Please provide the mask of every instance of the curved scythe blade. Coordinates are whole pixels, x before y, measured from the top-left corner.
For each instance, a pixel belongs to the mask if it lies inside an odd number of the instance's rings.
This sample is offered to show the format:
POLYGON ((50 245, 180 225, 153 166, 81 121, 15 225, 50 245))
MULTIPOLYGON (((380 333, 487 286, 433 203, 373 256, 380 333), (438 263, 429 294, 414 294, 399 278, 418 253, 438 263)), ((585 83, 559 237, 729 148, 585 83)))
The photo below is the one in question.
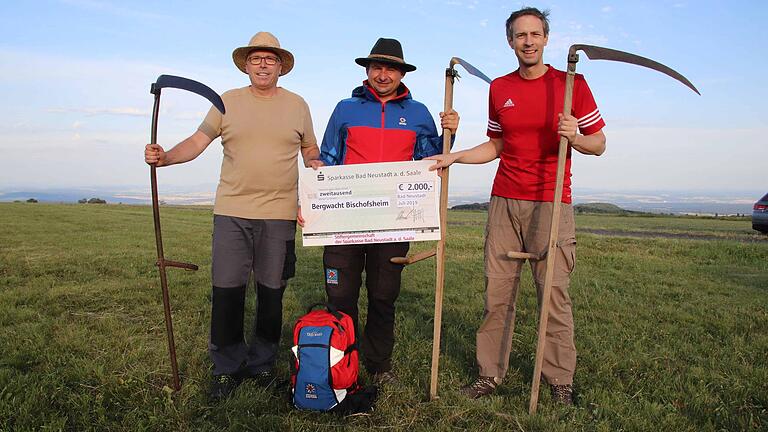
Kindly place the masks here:
POLYGON ((649 68, 665 74, 677 80, 685 85, 695 92, 700 95, 700 93, 692 83, 680 73, 662 64, 650 59, 637 55, 617 50, 601 47, 580 44, 576 44, 571 47, 572 52, 580 50, 584 52, 590 60, 607 60, 628 63, 649 68))
POLYGON ((478 69, 469 63, 458 57, 453 57, 451 63, 455 63, 461 65, 469 73, 485 81, 489 84, 491 83, 491 79, 478 69))
POLYGON ((209 87, 199 82, 186 78, 170 75, 160 75, 155 83, 151 84, 151 94, 158 94, 162 88, 175 88, 185 90, 200 95, 208 100, 223 114, 225 114, 225 106, 220 96, 213 90, 209 87))

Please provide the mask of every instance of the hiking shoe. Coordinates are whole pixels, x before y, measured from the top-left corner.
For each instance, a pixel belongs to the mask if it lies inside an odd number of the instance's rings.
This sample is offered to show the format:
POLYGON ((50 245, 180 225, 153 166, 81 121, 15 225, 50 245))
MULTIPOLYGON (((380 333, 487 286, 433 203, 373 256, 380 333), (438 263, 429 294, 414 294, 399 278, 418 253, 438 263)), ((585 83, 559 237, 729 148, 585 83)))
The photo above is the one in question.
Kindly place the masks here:
POLYGON ((239 384, 239 380, 235 376, 226 374, 214 375, 211 384, 209 396, 210 400, 217 401, 227 398, 232 394, 239 384))
POLYGON ((494 377, 479 376, 474 382, 465 386, 461 389, 461 393, 465 396, 471 399, 477 399, 492 394, 496 389, 501 380, 494 377))
POLYGON ((264 370, 256 373, 246 372, 242 373, 242 379, 245 380, 252 381, 259 386, 265 387, 269 387, 275 382, 276 378, 274 374, 271 370, 264 370))
POLYGON ((553 401, 566 405, 573 405, 573 388, 572 384, 567 384, 563 385, 550 385, 550 388, 553 401))
POLYGON ((391 371, 378 372, 373 375, 373 379, 376 385, 381 386, 397 383, 398 379, 396 375, 391 371))

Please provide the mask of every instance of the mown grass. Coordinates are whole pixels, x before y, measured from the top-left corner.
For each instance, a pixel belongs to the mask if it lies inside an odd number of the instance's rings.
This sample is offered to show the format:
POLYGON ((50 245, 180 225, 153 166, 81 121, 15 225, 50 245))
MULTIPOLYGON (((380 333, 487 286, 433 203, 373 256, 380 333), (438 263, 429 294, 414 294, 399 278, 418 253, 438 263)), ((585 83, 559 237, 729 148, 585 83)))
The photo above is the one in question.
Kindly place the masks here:
MULTIPOLYGON (((525 271, 510 371, 496 396, 473 402, 456 395, 457 389, 474 377, 474 333, 481 320, 483 284, 482 255, 484 212, 450 212, 439 400, 427 403, 433 315, 434 261, 425 261, 406 269, 398 311, 395 362, 401 385, 385 388, 373 414, 348 418, 293 410, 283 388, 244 384, 230 400, 212 406, 205 398, 210 371, 206 350, 209 324, 211 211, 205 208, 163 208, 163 229, 167 258, 200 264, 200 272, 168 270, 183 390, 175 395, 167 390, 170 377, 158 279, 149 207, 82 205, 0 204, 0 430, 305 430, 346 429, 443 430, 689 430, 768 430, 768 242, 752 238, 747 243, 733 240, 751 236, 748 221, 577 215, 577 226, 625 231, 718 233, 724 240, 700 240, 612 237, 578 233, 578 260, 572 283, 579 359, 576 380, 578 404, 571 408, 553 405, 543 390, 538 416, 527 415, 536 330, 535 296, 529 272, 525 271)), ((307 305, 324 298, 320 248, 299 248, 297 275, 286 292, 284 336, 307 305)), ((284 337, 278 375, 288 377, 288 337, 284 337)), ((249 292, 249 317, 254 299, 249 292)), ((414 244, 415 251, 431 245, 414 244)))
POLYGON ((603 229, 625 231, 629 230, 639 232, 650 231, 664 233, 678 233, 694 235, 709 235, 736 238, 744 240, 762 240, 765 236, 751 229, 751 219, 747 217, 740 218, 732 217, 714 218, 710 217, 676 216, 640 215, 603 217, 599 215, 579 215, 580 228, 603 229))

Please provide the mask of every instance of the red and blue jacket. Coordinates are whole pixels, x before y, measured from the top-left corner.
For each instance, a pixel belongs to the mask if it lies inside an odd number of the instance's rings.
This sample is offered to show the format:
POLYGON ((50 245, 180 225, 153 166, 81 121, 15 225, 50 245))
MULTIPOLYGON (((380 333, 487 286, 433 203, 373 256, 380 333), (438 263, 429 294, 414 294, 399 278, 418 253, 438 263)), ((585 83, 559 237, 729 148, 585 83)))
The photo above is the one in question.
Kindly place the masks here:
POLYGON ((396 98, 383 103, 366 80, 363 85, 354 89, 350 98, 339 101, 330 118, 323 137, 320 159, 327 165, 335 165, 416 160, 442 153, 442 137, 438 135, 434 121, 426 106, 412 99, 409 89, 402 83, 398 89, 396 98))

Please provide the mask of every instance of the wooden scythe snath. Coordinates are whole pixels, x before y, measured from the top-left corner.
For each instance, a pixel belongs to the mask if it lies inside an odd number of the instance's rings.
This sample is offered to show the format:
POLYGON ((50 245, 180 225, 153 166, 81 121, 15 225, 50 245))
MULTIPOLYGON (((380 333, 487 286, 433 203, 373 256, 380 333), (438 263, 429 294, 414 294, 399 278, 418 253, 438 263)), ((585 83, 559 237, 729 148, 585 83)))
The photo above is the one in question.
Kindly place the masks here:
MULTIPOLYGON (((437 397, 438 374, 441 332, 442 308, 445 273, 444 269, 445 261, 445 242, 447 230, 447 217, 449 169, 445 167, 440 171, 440 226, 441 238, 437 243, 436 249, 426 251, 407 257, 393 257, 390 262, 405 265, 409 265, 433 256, 437 257, 436 271, 435 302, 432 357, 429 396, 429 400, 435 400, 437 397)), ((457 64, 463 66, 470 74, 478 77, 489 83, 492 81, 484 74, 472 65, 457 57, 453 57, 450 62, 445 74, 444 113, 453 110, 453 87, 454 81, 459 75, 455 68, 457 64)), ((451 131, 443 128, 443 154, 450 153, 452 137, 451 131)))
MULTIPOLYGON (((164 258, 160 221, 156 168, 156 164, 151 164, 150 174, 154 225, 157 253, 157 260, 155 264, 159 269, 167 337, 173 378, 173 389, 177 391, 181 388, 178 370, 168 287, 167 282, 166 267, 176 267, 194 271, 198 269, 198 265, 168 260, 164 258)), ((157 131, 160 97, 162 88, 176 88, 192 92, 206 98, 224 115, 225 111, 223 102, 218 94, 208 87, 199 82, 180 77, 168 75, 161 75, 151 86, 150 92, 154 95, 154 103, 151 130, 151 144, 157 144, 157 131)))

